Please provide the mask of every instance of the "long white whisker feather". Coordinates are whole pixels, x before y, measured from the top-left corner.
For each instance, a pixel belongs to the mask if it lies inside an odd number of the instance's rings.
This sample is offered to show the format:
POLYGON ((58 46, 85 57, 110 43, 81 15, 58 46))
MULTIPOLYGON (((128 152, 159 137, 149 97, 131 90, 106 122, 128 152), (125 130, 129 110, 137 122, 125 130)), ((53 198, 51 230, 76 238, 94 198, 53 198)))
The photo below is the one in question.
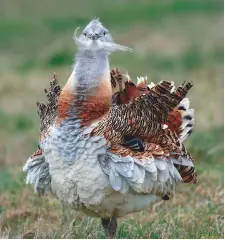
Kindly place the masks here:
POLYGON ((130 48, 129 47, 114 43, 115 42, 103 42, 103 44, 106 50, 110 52, 113 51, 119 50, 120 51, 127 51, 131 52, 134 50, 130 48))

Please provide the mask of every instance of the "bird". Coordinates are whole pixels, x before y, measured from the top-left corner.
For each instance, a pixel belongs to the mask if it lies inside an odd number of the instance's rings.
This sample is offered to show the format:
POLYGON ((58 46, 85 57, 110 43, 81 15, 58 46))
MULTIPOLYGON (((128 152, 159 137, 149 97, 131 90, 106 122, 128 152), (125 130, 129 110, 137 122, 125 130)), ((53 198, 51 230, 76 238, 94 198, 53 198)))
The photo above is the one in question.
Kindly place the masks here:
POLYGON ((48 100, 47 104, 37 102, 38 112, 40 119, 40 133, 38 149, 27 161, 22 170, 27 172, 26 183, 34 185, 34 191, 40 195, 53 194, 61 203, 70 205, 75 211, 80 211, 89 216, 100 218, 107 238, 115 238, 117 226, 117 219, 131 213, 143 210, 151 206, 157 200, 170 200, 175 194, 175 186, 180 183, 196 183, 197 177, 194 165, 194 161, 184 145, 184 141, 191 135, 194 123, 194 110, 190 108, 190 102, 186 95, 193 86, 192 82, 185 82, 176 88, 173 81, 161 81, 156 84, 147 84, 147 77, 138 77, 136 82, 131 79, 128 72, 122 73, 119 68, 114 68, 110 71, 109 57, 114 51, 133 52, 129 47, 115 43, 108 29, 104 27, 98 18, 94 18, 88 23, 79 36, 77 36, 79 28, 74 32, 74 40, 77 47, 77 51, 71 74, 63 89, 55 73, 48 89, 44 89, 48 100))

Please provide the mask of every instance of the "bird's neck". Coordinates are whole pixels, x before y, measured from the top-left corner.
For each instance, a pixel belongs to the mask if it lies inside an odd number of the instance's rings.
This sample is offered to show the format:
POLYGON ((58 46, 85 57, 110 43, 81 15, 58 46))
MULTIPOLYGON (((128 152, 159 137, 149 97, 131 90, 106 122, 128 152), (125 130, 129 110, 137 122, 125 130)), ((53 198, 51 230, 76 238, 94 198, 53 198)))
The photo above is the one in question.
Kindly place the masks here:
POLYGON ((76 62, 73 68, 73 71, 68 81, 63 89, 59 98, 58 112, 58 116, 57 121, 60 122, 66 118, 72 117, 80 120, 81 124, 85 126, 101 118, 108 113, 110 107, 112 94, 110 78, 110 71, 109 66, 108 55, 104 50, 93 51, 87 50, 79 51, 76 57, 76 62))

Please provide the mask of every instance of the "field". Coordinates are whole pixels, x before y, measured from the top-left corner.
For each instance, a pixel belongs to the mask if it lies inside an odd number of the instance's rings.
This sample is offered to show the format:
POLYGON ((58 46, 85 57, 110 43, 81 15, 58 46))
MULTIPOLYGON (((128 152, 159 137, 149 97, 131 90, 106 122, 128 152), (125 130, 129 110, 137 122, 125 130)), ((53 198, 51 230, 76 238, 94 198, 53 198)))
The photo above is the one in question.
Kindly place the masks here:
POLYGON ((127 70, 133 79, 141 75, 147 75, 149 81, 172 80, 177 84, 187 81, 193 81, 194 86, 189 95, 192 106, 195 110, 195 126, 193 134, 187 141, 186 145, 194 159, 198 174, 198 185, 181 184, 178 188, 176 196, 170 201, 158 202, 146 211, 129 215, 119 220, 117 238, 223 238, 224 234, 223 147, 223 9, 223 0, 185 0, 131 1, 125 0, 103 1, 42 0, 38 1, 18 0, 1 0, 0 5, 0 191, 0 238, 104 238, 104 233, 99 220, 90 218, 75 212, 69 207, 63 206, 50 196, 41 198, 34 194, 32 186, 25 185, 25 175, 22 171, 22 166, 28 158, 37 148, 39 128, 39 120, 36 110, 36 101, 45 101, 43 89, 47 86, 55 71, 62 85, 66 82, 70 74, 76 47, 72 39, 74 30, 79 26, 84 27, 92 17, 97 16, 111 32, 116 42, 134 48, 133 53, 114 53, 111 57, 111 67, 119 67, 123 71, 127 70))

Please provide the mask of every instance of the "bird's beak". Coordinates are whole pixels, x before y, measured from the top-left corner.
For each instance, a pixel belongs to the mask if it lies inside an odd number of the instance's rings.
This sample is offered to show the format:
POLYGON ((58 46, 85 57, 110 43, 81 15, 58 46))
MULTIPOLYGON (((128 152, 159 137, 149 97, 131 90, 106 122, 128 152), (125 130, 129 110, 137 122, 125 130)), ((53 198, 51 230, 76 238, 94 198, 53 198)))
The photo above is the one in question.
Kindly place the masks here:
POLYGON ((91 34, 89 38, 92 40, 96 40, 100 38, 101 37, 97 34, 92 34, 92 36, 91 34))

